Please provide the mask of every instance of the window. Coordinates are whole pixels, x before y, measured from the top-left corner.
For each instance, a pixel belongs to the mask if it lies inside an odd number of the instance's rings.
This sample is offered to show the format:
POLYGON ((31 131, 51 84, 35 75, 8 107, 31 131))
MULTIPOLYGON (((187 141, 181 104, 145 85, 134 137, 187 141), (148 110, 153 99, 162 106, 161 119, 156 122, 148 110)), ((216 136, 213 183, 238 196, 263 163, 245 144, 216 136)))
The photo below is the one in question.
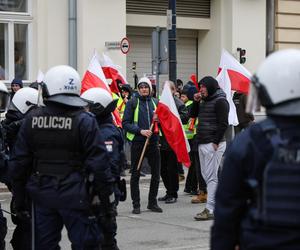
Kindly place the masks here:
POLYGON ((28 10, 28 5, 27 0, 1 0, 0 3, 0 11, 9 12, 27 12, 28 10))
POLYGON ((27 28, 28 25, 24 24, 14 24, 14 62, 15 74, 15 78, 22 79, 28 79, 27 69, 26 65, 27 65, 26 61, 27 57, 27 28))
POLYGON ((24 80, 29 80, 29 71, 30 67, 28 58, 30 54, 30 48, 29 44, 30 30, 32 19, 28 10, 28 6, 31 0, 0 0, 0 80, 10 81, 15 78, 18 78, 24 80))

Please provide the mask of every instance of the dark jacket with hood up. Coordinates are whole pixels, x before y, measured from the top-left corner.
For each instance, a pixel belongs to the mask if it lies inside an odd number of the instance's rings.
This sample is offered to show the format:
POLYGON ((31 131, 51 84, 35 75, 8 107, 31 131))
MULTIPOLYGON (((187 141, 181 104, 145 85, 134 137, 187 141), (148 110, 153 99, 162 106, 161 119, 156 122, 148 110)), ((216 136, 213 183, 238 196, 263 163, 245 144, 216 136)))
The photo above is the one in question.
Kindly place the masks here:
POLYGON ((207 88, 208 96, 204 98, 199 102, 194 101, 191 110, 191 117, 198 117, 198 124, 196 136, 196 140, 197 144, 202 144, 213 143, 218 144, 222 141, 225 141, 224 135, 226 130, 228 126, 228 121, 229 105, 226 99, 226 95, 223 91, 219 86, 217 81, 212 77, 205 77, 200 80, 199 84, 207 88))

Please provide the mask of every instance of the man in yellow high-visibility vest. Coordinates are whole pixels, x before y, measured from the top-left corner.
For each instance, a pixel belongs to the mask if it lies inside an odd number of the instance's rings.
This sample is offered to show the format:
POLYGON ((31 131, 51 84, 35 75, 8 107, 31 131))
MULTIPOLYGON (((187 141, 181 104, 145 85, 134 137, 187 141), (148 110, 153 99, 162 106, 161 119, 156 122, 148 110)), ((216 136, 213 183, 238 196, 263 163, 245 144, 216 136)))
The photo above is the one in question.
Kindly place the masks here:
POLYGON ((141 214, 140 205, 140 199, 139 184, 140 172, 137 167, 145 142, 148 137, 151 137, 145 153, 145 156, 148 160, 151 170, 151 180, 147 208, 154 212, 162 212, 162 209, 157 204, 157 197, 160 175, 160 169, 159 164, 160 158, 158 144, 158 135, 152 133, 150 129, 157 103, 157 99, 151 97, 151 90, 152 88, 150 80, 146 77, 142 77, 137 85, 138 91, 137 96, 132 98, 127 102, 124 113, 122 126, 126 132, 126 137, 131 143, 131 179, 130 181, 131 195, 133 207, 132 214, 141 214))

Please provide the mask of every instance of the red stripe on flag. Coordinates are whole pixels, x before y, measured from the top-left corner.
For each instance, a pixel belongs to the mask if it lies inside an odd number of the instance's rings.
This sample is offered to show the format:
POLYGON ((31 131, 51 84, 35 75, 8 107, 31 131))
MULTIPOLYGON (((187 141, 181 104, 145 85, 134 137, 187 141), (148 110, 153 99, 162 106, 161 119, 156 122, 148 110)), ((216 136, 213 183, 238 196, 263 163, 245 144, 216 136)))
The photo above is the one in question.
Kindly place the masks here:
POLYGON ((249 91, 250 79, 248 78, 244 75, 238 72, 233 70, 227 69, 228 75, 230 79, 231 83, 231 89, 240 92, 248 94, 249 91))
POLYGON ((120 92, 118 87, 117 84, 116 80, 118 79, 118 80, 122 81, 122 85, 123 84, 125 83, 123 79, 119 74, 118 70, 115 69, 111 67, 102 67, 102 69, 106 78, 108 79, 112 79, 112 82, 110 86, 111 91, 118 94, 120 92))
MULTIPOLYGON (((249 90, 250 83, 250 79, 244 75, 234 70, 227 69, 228 75, 230 79, 231 83, 231 89, 233 90, 247 94, 248 94, 249 90)), ((221 72, 222 68, 218 68, 218 74, 221 72)))
POLYGON ((81 94, 87 90, 94 87, 98 87, 102 88, 106 90, 110 93, 111 93, 110 89, 108 89, 106 84, 97 76, 89 71, 86 71, 86 72, 83 78, 82 83, 81 94))
POLYGON ((186 141, 183 129, 181 124, 176 115, 174 115, 166 105, 160 102, 159 101, 156 111, 157 115, 158 115, 163 132, 170 146, 176 154, 178 162, 179 162, 183 163, 188 168, 191 164, 187 148, 186 141))

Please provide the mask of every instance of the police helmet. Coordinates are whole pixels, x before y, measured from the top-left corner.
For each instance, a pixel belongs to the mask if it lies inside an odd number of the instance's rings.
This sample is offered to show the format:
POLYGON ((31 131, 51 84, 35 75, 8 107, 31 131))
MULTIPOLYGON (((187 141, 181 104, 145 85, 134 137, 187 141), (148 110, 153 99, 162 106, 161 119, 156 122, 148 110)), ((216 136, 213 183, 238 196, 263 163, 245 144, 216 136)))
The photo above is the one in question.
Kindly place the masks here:
POLYGON ((9 101, 9 93, 7 88, 5 84, 1 81, 0 82, 0 112, 5 112, 7 108, 9 101))
POLYGON ((80 77, 76 70, 69 66, 65 65, 61 65, 50 68, 45 75, 44 80, 43 89, 43 93, 44 101, 48 102, 48 101, 76 107, 83 107, 87 105, 85 101, 80 98, 81 84, 80 77))
POLYGON ((90 112, 94 113, 97 116, 104 116, 108 115, 115 110, 118 99, 114 100, 113 100, 112 96, 107 90, 97 87, 93 88, 91 88, 85 91, 81 96, 82 99, 86 100, 89 104, 89 106, 90 112))
POLYGON ((300 116, 300 66, 300 50, 294 49, 288 49, 286 50, 281 50, 273 53, 264 60, 253 77, 248 100, 248 112, 251 104, 256 103, 255 99, 258 98, 262 106, 266 107, 267 114, 285 116, 300 116))
POLYGON ((30 108, 38 104, 38 91, 35 89, 28 87, 26 87, 19 90, 15 93, 13 97, 10 105, 9 110, 15 110, 21 112, 22 114, 26 114, 30 108))

